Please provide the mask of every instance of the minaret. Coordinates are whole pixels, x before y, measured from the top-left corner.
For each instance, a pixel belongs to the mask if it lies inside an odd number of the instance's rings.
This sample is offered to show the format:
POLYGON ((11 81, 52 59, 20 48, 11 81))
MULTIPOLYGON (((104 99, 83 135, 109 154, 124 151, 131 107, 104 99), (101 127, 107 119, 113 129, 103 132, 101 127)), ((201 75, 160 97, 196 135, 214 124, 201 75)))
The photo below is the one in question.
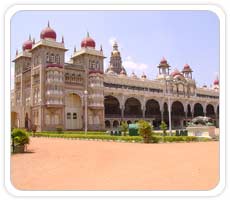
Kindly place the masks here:
POLYGON ((189 78, 192 79, 192 72, 193 72, 189 65, 187 64, 185 64, 183 69, 182 72, 185 78, 189 78))
POLYGON ((122 69, 125 73, 126 75, 126 71, 125 69, 122 65, 122 61, 120 53, 118 49, 118 45, 116 41, 115 41, 113 45, 113 49, 111 53, 110 62, 108 69, 107 67, 106 73, 111 72, 109 73, 114 72, 112 73, 120 75, 119 74, 121 73, 122 69))
POLYGON ((170 66, 169 65, 166 59, 163 57, 161 60, 159 65, 158 66, 159 70, 158 79, 164 78, 165 76, 169 75, 170 66))

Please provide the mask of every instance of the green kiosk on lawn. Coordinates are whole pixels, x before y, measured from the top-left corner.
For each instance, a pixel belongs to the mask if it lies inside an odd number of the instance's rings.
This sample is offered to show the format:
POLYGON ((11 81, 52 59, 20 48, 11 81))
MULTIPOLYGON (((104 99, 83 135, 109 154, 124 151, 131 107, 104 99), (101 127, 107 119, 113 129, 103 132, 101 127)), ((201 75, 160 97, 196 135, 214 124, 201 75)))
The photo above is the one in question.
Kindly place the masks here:
POLYGON ((129 124, 129 135, 132 136, 138 136, 138 124, 129 124))

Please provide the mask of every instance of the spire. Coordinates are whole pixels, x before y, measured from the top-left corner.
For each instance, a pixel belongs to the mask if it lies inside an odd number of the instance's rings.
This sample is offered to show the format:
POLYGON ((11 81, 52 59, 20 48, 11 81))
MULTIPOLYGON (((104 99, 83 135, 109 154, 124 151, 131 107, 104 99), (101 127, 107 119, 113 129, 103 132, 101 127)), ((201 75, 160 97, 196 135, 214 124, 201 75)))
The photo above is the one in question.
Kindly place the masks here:
POLYGON ((18 54, 18 48, 16 51, 16 57, 18 54))
POLYGON ((33 44, 35 44, 35 38, 33 38, 33 44))
POLYGON ((64 43, 64 36, 62 36, 62 43, 64 43))
POLYGON ((100 47, 100 51, 103 52, 103 49, 101 44, 100 47))
POLYGON ((87 37, 90 37, 88 30, 87 32, 87 37))
POLYGON ((50 27, 50 24, 48 19, 48 25, 46 26, 50 27))
POLYGON ((31 42, 31 34, 29 34, 29 39, 31 42))
POLYGON ((76 46, 74 46, 74 52, 76 52, 76 46))

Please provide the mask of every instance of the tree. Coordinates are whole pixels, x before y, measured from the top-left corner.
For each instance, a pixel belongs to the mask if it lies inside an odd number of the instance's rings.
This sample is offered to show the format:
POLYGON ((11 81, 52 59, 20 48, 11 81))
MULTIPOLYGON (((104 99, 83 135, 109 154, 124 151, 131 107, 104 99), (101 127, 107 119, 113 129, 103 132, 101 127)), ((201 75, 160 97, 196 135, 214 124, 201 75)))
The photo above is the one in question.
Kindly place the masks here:
POLYGON ((138 127, 139 135, 141 135, 143 137, 144 143, 150 143, 152 138, 152 131, 153 127, 152 126, 149 122, 142 120, 141 119, 138 123, 138 127))
POLYGON ((124 132, 124 135, 125 137, 128 131, 128 123, 126 121, 122 121, 121 126, 121 131, 124 132))
POLYGON ((166 136, 167 135, 166 132, 167 128, 167 124, 163 121, 162 120, 160 127, 163 132, 163 135, 166 136))

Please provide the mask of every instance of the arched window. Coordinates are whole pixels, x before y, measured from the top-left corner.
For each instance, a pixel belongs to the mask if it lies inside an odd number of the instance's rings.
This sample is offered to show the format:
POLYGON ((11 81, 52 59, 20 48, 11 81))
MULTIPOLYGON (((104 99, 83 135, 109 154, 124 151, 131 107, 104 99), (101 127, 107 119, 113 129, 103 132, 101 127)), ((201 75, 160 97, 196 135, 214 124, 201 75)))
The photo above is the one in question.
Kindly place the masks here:
POLYGON ((47 53, 46 56, 46 61, 48 64, 49 60, 49 53, 47 53))
POLYGON ((72 82, 75 82, 75 74, 72 74, 71 79, 72 82))
POLYGON ((50 57, 50 63, 54 63, 54 54, 51 54, 50 57))
POLYGON ((69 81, 69 73, 66 73, 65 76, 65 80, 68 81, 69 81))
POLYGON ((60 56, 57 54, 55 57, 55 63, 60 64, 60 56))

